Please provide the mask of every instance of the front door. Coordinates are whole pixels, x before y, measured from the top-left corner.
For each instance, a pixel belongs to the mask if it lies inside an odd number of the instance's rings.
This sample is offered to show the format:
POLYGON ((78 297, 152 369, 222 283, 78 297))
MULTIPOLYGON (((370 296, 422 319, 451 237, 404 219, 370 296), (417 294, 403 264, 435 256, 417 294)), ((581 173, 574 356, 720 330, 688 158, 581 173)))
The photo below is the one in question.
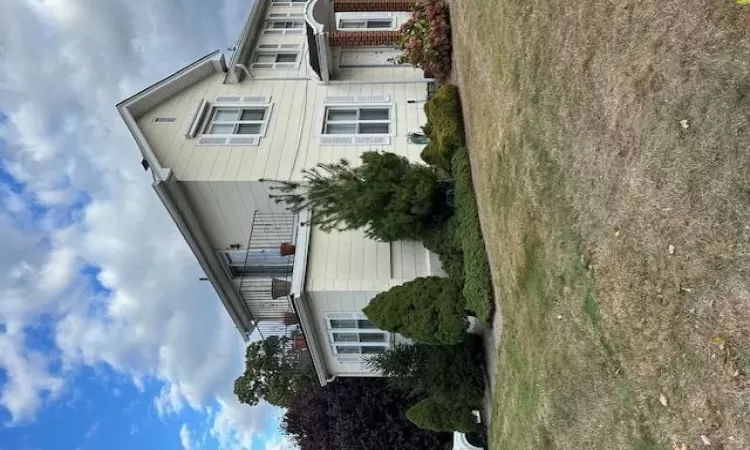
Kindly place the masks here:
POLYGON ((402 53, 400 49, 385 47, 374 47, 370 48, 342 48, 341 52, 340 67, 344 68, 361 67, 377 67, 394 65, 394 59, 402 53))

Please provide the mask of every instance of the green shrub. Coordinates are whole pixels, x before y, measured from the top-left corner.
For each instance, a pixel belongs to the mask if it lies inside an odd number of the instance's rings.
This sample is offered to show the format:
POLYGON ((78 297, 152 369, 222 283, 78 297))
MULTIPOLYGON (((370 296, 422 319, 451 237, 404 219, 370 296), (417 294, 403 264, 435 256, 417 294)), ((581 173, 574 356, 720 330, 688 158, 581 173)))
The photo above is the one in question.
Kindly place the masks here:
POLYGON ((463 295, 466 300, 467 308, 475 313, 477 317, 486 322, 490 319, 492 300, 492 293, 490 281, 490 271, 481 230, 476 200, 472 186, 469 156, 464 148, 455 153, 452 160, 452 168, 451 172, 454 180, 454 202, 459 223, 456 235, 460 236, 464 270, 464 276, 463 295))
POLYGON ((420 156, 426 163, 445 170, 450 171, 450 161, 454 153, 463 146, 463 139, 464 133, 460 99, 457 86, 448 83, 437 88, 435 94, 424 106, 428 124, 430 143, 423 150, 420 156))
POLYGON ((426 396, 442 395, 460 404, 476 407, 480 406, 484 391, 484 356, 481 338, 470 334, 464 342, 454 345, 395 344, 385 352, 372 356, 368 361, 369 367, 387 377, 388 382, 395 388, 410 391, 416 397, 422 398, 426 396))
POLYGON ((428 344, 451 344, 460 342, 465 339, 468 322, 463 311, 465 302, 461 295, 459 285, 453 280, 446 278, 431 276, 433 277, 421 277, 394 287, 374 297, 363 311, 367 316, 379 329, 399 333, 418 342, 428 344))
POLYGON ((408 410, 406 414, 408 419, 417 426, 423 429, 438 432, 446 432, 457 431, 467 433, 477 431, 479 427, 472 413, 472 408, 465 405, 457 404, 450 400, 435 396, 424 399, 419 402, 408 410))
POLYGON ((457 284, 462 286, 464 281, 464 271, 463 252, 461 242, 456 236, 459 226, 459 219, 455 214, 448 219, 439 227, 435 227, 426 234, 422 241, 425 248, 438 255, 442 264, 443 269, 449 278, 453 279, 457 284))
POLYGON ((323 163, 310 170, 304 171, 304 183, 284 182, 273 188, 278 194, 271 196, 279 203, 285 203, 290 210, 297 212, 306 209, 312 209, 314 213, 311 222, 326 231, 364 228, 366 235, 371 238, 384 241, 419 240, 427 230, 435 225, 435 218, 443 208, 445 199, 444 189, 433 169, 417 164, 410 163, 406 158, 392 153, 370 151, 361 154, 362 164, 355 167, 345 160, 332 164, 323 163))

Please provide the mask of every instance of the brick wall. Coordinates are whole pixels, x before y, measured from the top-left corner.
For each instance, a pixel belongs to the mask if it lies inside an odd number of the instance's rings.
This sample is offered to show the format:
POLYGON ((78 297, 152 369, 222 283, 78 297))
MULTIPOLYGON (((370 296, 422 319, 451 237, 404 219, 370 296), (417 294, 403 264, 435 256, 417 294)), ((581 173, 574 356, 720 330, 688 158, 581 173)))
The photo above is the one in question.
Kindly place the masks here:
POLYGON ((399 35, 397 31, 384 31, 335 31, 330 33, 329 42, 331 46, 346 47, 366 46, 391 45, 395 44, 399 35))
POLYGON ((413 0, 334 0, 334 12, 367 12, 386 11, 390 12, 399 11, 412 11, 413 0))

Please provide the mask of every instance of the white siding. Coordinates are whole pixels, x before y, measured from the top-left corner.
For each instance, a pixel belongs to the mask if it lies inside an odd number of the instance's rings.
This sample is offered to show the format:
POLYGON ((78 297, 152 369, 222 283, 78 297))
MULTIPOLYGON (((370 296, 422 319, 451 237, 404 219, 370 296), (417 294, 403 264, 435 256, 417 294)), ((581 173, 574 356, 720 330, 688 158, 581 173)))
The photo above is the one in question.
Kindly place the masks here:
POLYGON ((326 233, 314 227, 311 231, 306 278, 306 291, 370 291, 379 292, 407 280, 392 278, 390 244, 367 239, 361 230, 326 233))
MULTIPOLYGON (((315 328, 314 332, 319 346, 323 350, 326 365, 334 376, 372 376, 377 374, 370 371, 366 364, 358 362, 344 363, 340 362, 333 353, 327 329, 326 313, 347 312, 360 312, 378 292, 374 291, 330 291, 322 292, 316 291, 306 293, 305 300, 315 328)), ((400 335, 395 335, 395 343, 409 342, 400 335)))
POLYGON ((282 206, 278 205, 269 199, 267 184, 258 182, 211 181, 213 182, 182 182, 182 185, 203 230, 215 250, 227 250, 230 246, 239 244, 242 249, 246 247, 250 234, 254 212, 285 212, 282 206))
POLYGON ((407 241, 390 242, 391 268, 391 278, 395 279, 410 280, 419 277, 430 276, 429 252, 425 249, 421 242, 407 241))
POLYGON ((383 150, 403 155, 418 163, 422 145, 408 144, 407 133, 419 131, 426 121, 423 109, 426 92, 426 83, 360 83, 321 85, 309 80, 265 80, 251 79, 239 84, 222 84, 223 75, 217 74, 197 84, 151 110, 137 121, 163 166, 173 169, 178 179, 186 181, 247 181, 265 178, 279 180, 300 179, 302 170, 323 162, 332 162, 344 158, 357 162, 361 153, 368 150, 383 150), (272 108, 266 133, 257 146, 197 146, 198 140, 184 137, 195 112, 203 100, 213 102, 218 96, 237 96, 244 97, 259 96, 270 97, 272 108), (350 146, 324 145, 319 142, 323 109, 329 96, 368 96, 387 95, 395 108, 394 134, 390 139, 390 145, 354 145, 350 146), (175 117, 175 122, 155 123, 155 117, 175 117))

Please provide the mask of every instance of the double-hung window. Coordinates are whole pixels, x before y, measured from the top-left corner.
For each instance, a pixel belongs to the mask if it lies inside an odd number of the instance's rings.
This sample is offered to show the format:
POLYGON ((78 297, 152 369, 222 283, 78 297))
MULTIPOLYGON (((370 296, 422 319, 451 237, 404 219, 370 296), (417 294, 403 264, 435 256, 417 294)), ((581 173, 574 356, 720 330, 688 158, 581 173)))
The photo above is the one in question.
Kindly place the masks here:
POLYGON ((301 44, 259 44, 250 62, 252 67, 258 69, 298 69, 300 64, 301 57, 300 56, 301 44))
POLYGON ((244 97, 238 96, 218 96, 214 102, 203 101, 195 113, 186 136, 191 138, 197 136, 197 145, 224 146, 237 146, 258 145, 265 135, 271 118, 272 105, 269 101, 269 97, 253 96, 244 97))
POLYGON ((297 52, 285 52, 265 51, 255 53, 253 60, 253 64, 284 63, 296 63, 298 56, 299 56, 297 52))
POLYGON ((214 107, 204 130, 204 134, 217 135, 243 135, 260 136, 264 133, 268 119, 268 108, 264 106, 230 107, 222 107, 214 107))
POLYGON ((385 30, 395 29, 395 23, 394 18, 343 18, 339 20, 338 28, 344 30, 356 30, 379 29, 387 29, 385 30))
POLYGON ((328 106, 325 111, 325 118, 322 133, 333 135, 387 134, 391 134, 392 118, 391 106, 328 106))
POLYGON ((300 19, 273 19, 266 21, 263 33, 266 34, 275 34, 279 35, 288 34, 299 34, 303 32, 304 26, 304 21, 300 19))
POLYGON ((326 315, 329 343, 335 356, 342 362, 351 362, 362 361, 363 357, 384 352, 391 344, 391 333, 380 330, 361 313, 330 313, 326 315))

